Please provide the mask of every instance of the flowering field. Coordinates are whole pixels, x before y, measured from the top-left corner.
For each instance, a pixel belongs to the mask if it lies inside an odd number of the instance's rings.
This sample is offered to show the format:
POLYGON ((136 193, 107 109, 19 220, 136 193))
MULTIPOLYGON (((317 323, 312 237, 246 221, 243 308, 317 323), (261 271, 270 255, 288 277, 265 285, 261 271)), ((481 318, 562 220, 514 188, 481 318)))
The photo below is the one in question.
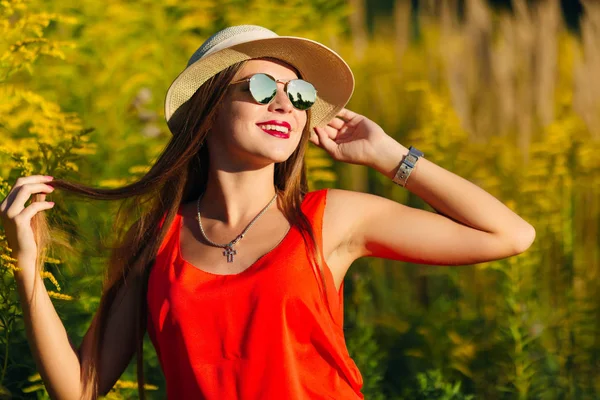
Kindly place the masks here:
MULTIPOLYGON (((395 2, 392 13, 367 22, 366 1, 318 0, 289 1, 211 0, 79 1, 0 0, 0 200, 4 198, 19 175, 44 174, 101 187, 118 187, 142 177, 170 138, 162 113, 165 91, 197 47, 213 32, 231 24, 260 24, 284 35, 296 35, 318 40, 342 54, 355 72, 356 89, 348 108, 370 117, 407 147, 414 144, 430 160, 483 187, 536 227, 536 241, 526 253, 509 259, 469 266, 424 266, 377 259, 358 260, 346 276, 345 327, 348 349, 363 374, 366 399, 591 399, 600 397, 600 174, 600 7, 589 0, 577 29, 566 29, 559 2, 514 0, 511 10, 491 8, 482 0, 466 0, 464 9, 453 2, 395 2)), ((45 261, 44 281, 73 343, 79 344, 98 305, 107 250, 100 250, 110 238, 110 226, 117 204, 87 201, 57 192, 49 197, 58 204, 47 213, 55 241, 45 261)), ((37 373, 27 342, 13 276, 15 265, 0 228, 0 398, 49 398, 37 373)), ((374 193, 432 211, 423 201, 366 167, 335 163, 321 150, 311 145, 307 158, 312 188, 337 187, 374 193)), ((164 399, 164 380, 153 348, 147 339, 145 352, 148 397, 164 399)), ((134 361, 108 397, 115 399, 136 397, 134 361)))

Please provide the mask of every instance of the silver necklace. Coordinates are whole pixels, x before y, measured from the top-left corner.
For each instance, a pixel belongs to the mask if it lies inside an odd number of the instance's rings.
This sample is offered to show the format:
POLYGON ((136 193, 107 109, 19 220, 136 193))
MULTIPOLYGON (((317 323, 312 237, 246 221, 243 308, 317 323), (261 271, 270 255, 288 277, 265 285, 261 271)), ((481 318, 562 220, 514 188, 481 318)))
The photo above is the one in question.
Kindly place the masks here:
POLYGON ((233 256, 237 254, 237 253, 233 248, 244 236, 249 229, 260 216, 270 207, 277 197, 277 192, 271 200, 261 211, 234 240, 226 244, 219 244, 212 241, 207 237, 203 229, 201 221, 200 207, 200 203, 202 195, 198 198, 197 204, 197 208, 199 227, 202 235, 205 240, 211 245, 215 247, 224 248, 223 255, 227 257, 227 262, 229 263, 233 262, 233 256))

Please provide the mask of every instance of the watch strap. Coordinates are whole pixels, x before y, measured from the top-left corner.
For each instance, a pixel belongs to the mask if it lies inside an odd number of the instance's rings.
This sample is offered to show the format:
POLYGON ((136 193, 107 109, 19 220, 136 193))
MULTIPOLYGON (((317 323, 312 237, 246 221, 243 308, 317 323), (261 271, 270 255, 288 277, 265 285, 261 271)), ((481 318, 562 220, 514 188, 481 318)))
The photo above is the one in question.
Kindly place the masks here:
POLYGON ((409 152, 403 159, 400 165, 394 178, 393 177, 393 182, 405 188, 407 181, 419 158, 425 156, 422 152, 412 146, 409 147, 409 152))

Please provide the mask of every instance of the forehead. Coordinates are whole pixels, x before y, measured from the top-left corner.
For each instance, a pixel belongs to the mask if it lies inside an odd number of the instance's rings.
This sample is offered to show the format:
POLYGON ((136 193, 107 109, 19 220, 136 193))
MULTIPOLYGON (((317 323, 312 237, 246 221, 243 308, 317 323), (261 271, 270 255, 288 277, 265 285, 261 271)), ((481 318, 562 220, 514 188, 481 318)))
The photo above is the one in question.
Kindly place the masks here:
POLYGON ((278 79, 288 79, 299 78, 299 75, 296 69, 291 65, 283 61, 277 59, 273 59, 256 59, 248 60, 240 71, 236 74, 236 78, 246 77, 256 73, 266 73, 278 79))

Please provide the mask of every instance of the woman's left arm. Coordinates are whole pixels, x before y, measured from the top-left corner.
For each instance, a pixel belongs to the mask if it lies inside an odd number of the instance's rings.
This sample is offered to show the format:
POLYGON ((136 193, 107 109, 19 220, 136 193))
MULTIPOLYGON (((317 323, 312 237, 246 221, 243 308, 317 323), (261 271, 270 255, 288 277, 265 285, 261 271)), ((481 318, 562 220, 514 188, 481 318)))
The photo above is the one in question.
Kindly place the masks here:
MULTIPOLYGON (((450 265, 464 265, 500 259, 521 253, 530 247, 535 237, 535 229, 497 199, 476 185, 424 158, 420 158, 407 181, 405 188, 418 196, 443 215, 409 207, 382 197, 369 194, 342 190, 330 190, 327 201, 331 216, 338 226, 336 232, 340 234, 335 251, 344 251, 352 259, 369 256, 409 261, 425 264, 450 265)), ((392 179, 408 149, 389 136, 376 123, 361 115, 344 108, 325 128, 316 128, 310 140, 324 149, 336 160, 372 167, 392 179)))

